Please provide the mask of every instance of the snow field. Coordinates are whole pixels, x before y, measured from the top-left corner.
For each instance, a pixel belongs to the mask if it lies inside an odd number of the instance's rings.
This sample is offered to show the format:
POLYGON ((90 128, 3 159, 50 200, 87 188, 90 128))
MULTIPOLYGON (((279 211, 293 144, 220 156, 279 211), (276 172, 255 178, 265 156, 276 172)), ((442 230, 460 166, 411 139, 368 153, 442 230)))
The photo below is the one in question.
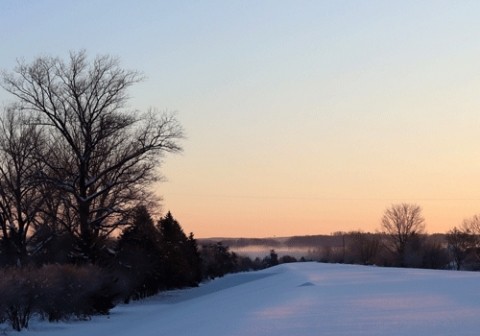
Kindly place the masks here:
POLYGON ((100 316, 88 321, 49 324, 42 321, 33 322, 30 329, 18 334, 32 336, 81 336, 131 335, 148 336, 159 335, 174 336, 273 335, 277 336, 340 335, 480 335, 480 273, 387 268, 313 263, 292 263, 279 266, 257 272, 234 274, 207 283, 197 288, 162 293, 144 301, 116 307, 108 317, 100 316))

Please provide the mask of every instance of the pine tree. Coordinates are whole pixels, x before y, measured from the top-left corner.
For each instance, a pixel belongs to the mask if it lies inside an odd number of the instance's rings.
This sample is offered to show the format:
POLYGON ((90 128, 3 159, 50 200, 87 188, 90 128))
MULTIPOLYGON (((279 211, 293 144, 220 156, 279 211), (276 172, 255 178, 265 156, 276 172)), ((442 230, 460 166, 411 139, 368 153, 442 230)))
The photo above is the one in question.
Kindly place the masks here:
POLYGON ((187 256, 189 261, 192 274, 192 281, 191 285, 196 286, 201 282, 202 278, 202 274, 201 267, 202 261, 200 253, 196 239, 194 237, 193 233, 190 234, 187 241, 188 245, 187 256))
POLYGON ((197 285, 200 279, 199 272, 199 254, 196 242, 192 235, 187 237, 180 225, 174 218, 169 211, 159 222, 157 226, 160 234, 160 241, 163 253, 162 258, 163 266, 165 273, 166 284, 168 288, 178 288, 188 286, 197 285))
POLYGON ((133 222, 131 226, 124 231, 119 239, 117 259, 119 268, 124 278, 128 279, 127 292, 127 300, 131 298, 138 299, 155 294, 160 290, 165 287, 165 276, 162 268, 161 257, 163 253, 160 243, 160 236, 148 211, 145 207, 141 206, 136 209, 133 215, 133 222))

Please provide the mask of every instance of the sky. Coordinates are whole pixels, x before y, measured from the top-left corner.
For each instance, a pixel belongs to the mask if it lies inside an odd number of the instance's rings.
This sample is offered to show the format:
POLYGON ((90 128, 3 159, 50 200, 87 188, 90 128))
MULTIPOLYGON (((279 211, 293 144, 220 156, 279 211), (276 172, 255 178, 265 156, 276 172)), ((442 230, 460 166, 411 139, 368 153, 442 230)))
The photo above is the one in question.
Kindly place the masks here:
MULTIPOLYGON (((69 51, 85 49, 91 57, 107 54, 120 58, 123 68, 141 71, 147 79, 131 88, 131 107, 142 111, 154 106, 161 111, 175 112, 186 131, 182 154, 167 156, 161 170, 166 180, 153 188, 163 197, 162 210, 172 212, 186 232, 192 232, 198 237, 258 237, 324 234, 353 230, 374 231, 380 229, 381 216, 387 207, 400 202, 415 203, 422 207, 428 233, 445 232, 480 211, 480 37, 480 1, 252 1, 127 1, 1 0, 0 5, 0 69, 12 71, 18 59, 29 61, 44 55, 66 57, 69 51)), ((14 99, 0 89, 0 103, 4 105, 14 99)))

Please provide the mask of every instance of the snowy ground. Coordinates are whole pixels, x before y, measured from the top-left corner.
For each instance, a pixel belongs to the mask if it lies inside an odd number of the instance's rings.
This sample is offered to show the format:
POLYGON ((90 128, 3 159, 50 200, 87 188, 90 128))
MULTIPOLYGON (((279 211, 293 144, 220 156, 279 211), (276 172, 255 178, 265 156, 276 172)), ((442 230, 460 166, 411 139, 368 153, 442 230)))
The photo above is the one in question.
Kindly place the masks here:
POLYGON ((116 307, 108 317, 95 317, 91 321, 49 324, 45 322, 34 322, 29 330, 19 333, 8 331, 10 335, 35 336, 90 336, 163 335, 170 336, 197 335, 201 336, 246 335, 304 336, 313 335, 480 335, 480 273, 383 268, 313 263, 296 263, 283 265, 258 272, 235 274, 213 281, 198 288, 161 294, 146 301, 116 307))

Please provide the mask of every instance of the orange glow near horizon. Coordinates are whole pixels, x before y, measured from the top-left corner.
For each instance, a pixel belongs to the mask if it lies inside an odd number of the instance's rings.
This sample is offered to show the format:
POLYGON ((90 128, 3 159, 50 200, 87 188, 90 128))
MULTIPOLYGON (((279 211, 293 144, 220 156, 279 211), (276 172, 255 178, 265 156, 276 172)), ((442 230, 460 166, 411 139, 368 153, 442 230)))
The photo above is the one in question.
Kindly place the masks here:
POLYGON ((477 213, 479 200, 453 200, 431 199, 417 200, 411 202, 405 199, 393 200, 367 200, 353 199, 333 200, 302 198, 271 198, 210 196, 192 195, 188 196, 171 194, 166 197, 165 210, 172 210, 174 215, 180 222, 186 232, 193 232, 198 238, 219 237, 280 237, 300 235, 330 234, 339 231, 357 231, 374 232, 379 230, 381 218, 385 209, 393 204, 405 202, 418 204, 422 207, 428 233, 444 233, 456 226, 461 226, 463 220, 477 213))

